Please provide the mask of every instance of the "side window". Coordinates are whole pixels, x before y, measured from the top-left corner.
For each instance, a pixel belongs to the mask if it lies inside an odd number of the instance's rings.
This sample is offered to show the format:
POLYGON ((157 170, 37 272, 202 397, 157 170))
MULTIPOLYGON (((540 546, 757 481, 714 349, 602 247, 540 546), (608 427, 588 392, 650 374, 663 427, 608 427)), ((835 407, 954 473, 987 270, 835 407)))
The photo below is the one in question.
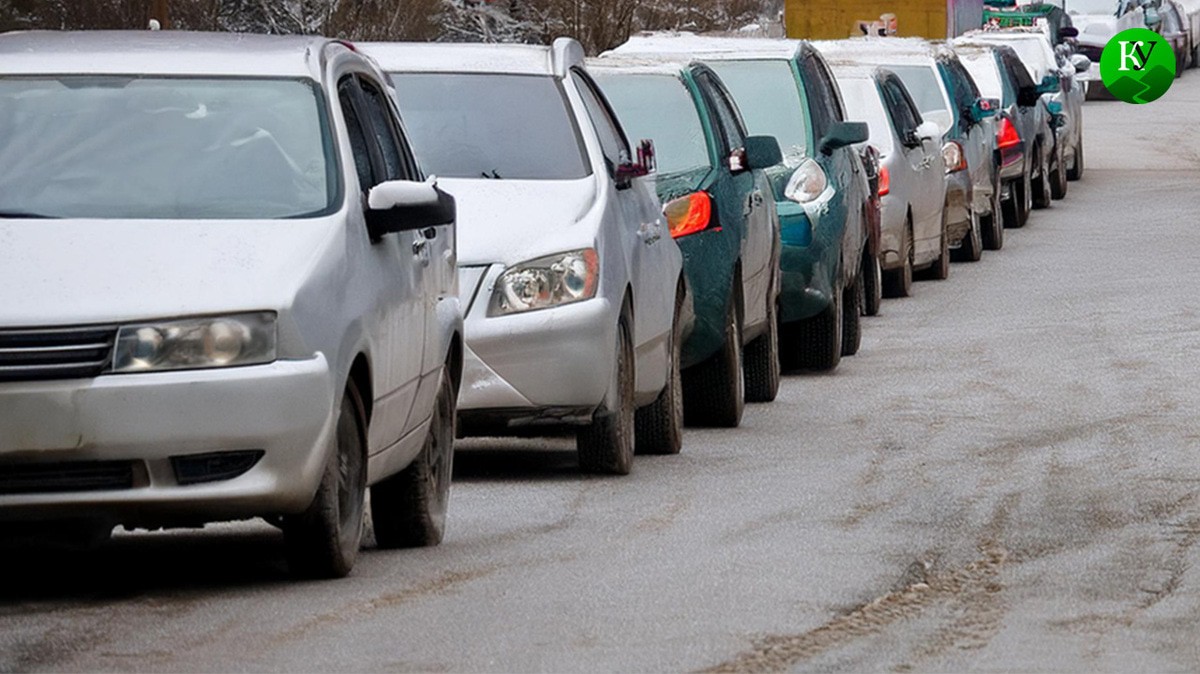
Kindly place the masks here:
POLYGON ((610 107, 598 89, 588 76, 577 69, 572 69, 571 77, 583 101, 586 110, 596 132, 607 164, 611 171, 621 164, 629 162, 631 156, 628 142, 622 129, 610 107))
POLYGON ((357 82, 353 77, 347 76, 340 81, 338 88, 338 98, 345 120, 351 151, 353 155, 360 186, 365 191, 376 184, 373 173, 372 163, 368 140, 355 103, 357 90, 357 82))
POLYGON ((711 76, 707 73, 701 73, 698 77, 705 85, 703 89, 713 111, 717 123, 726 142, 726 150, 731 151, 743 148, 745 144, 745 135, 744 126, 734 105, 721 85, 711 76))
POLYGON ((823 66, 815 55, 808 53, 801 60, 801 73, 807 90, 812 118, 814 138, 823 138, 828 132, 833 123, 841 119, 837 90, 829 79, 823 66))
POLYGON ((881 82, 881 87, 888 112, 897 133, 902 137, 914 130, 921 122, 920 116, 904 91, 896 81, 890 78, 881 82))
POLYGON ((399 135, 396 122, 384 94, 376 85, 360 78, 360 85, 363 95, 363 104, 365 116, 369 119, 371 131, 380 152, 385 174, 380 180, 411 180, 416 178, 414 163, 399 139, 399 135))
POLYGON ((827 92, 828 107, 832 122, 836 122, 845 121, 845 113, 835 81, 826 63, 817 57, 813 57, 819 80, 820 78, 822 88, 827 92))

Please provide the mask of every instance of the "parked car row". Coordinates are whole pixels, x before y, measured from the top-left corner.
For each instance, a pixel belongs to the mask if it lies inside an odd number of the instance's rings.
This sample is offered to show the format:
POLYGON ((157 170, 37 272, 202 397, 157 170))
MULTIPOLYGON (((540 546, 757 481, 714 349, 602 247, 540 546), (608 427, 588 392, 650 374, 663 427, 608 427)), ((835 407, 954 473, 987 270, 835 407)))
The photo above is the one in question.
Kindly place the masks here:
POLYGON ((1081 121, 1073 73, 1038 32, 975 35, 945 46, 892 38, 827 42, 647 35, 591 60, 572 39, 540 46, 350 43, 320 38, 151 33, 25 33, 0 36, 0 410, 0 517, 6 537, 107 537, 115 525, 157 529, 260 516, 282 528, 290 567, 302 576, 337 577, 353 568, 368 510, 381 548, 434 545, 444 537, 455 437, 574 433, 582 471, 629 474, 636 454, 675 454, 684 448, 684 425, 737 427, 746 403, 774 401, 784 370, 829 371, 861 348, 865 316, 880 312, 881 296, 909 296, 917 270, 945 280, 952 257, 969 262, 1003 245, 1004 228, 1024 225, 1030 208, 1050 206, 1082 172, 1081 121))
POLYGON ((1108 42, 1118 33, 1131 28, 1145 28, 1160 33, 1172 48, 1176 63, 1176 76, 1180 77, 1185 69, 1200 66, 1200 4, 1193 0, 1072 0, 1068 5, 1068 13, 1076 33, 1069 41, 1069 48, 1079 55, 1088 57, 1092 67, 1081 77, 1086 81, 1085 93, 1093 98, 1106 93, 1099 71, 1100 57, 1108 42))

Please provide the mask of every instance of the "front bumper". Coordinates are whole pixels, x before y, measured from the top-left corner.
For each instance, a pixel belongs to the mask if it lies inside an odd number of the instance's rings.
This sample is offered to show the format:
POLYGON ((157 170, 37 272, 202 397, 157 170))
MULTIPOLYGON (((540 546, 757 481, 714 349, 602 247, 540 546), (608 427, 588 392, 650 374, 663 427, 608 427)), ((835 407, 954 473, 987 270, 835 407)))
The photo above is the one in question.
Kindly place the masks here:
MULTIPOLYGON (((602 404, 612 381, 619 307, 601 295, 590 300, 537 311, 492 317, 486 315, 495 281, 502 268, 496 266, 480 276, 475 276, 478 290, 465 278, 463 291, 475 294, 464 323, 465 342, 463 386, 457 403, 464 430, 484 421, 489 428, 506 424, 516 426, 556 419, 574 420, 602 404)), ((470 275, 469 268, 460 273, 470 275)))
POLYGON ((785 323, 803 320, 819 314, 831 306, 838 256, 844 232, 845 215, 835 213, 828 207, 834 196, 830 192, 818 199, 809 209, 789 200, 776 201, 781 227, 780 281, 780 320, 785 323))
POLYGON ((5 493, 0 493, 0 520, 96 518, 132 526, 164 526, 179 522, 188 524, 301 512, 312 500, 331 444, 335 388, 326 359, 321 355, 306 361, 278 361, 269 365, 212 370, 100 376, 90 380, 0 383, 0 474, 5 475, 5 493), (62 487, 14 486, 13 474, 39 468, 68 471, 91 462, 127 463, 133 480, 128 486, 77 491, 62 487), (239 476, 216 481, 182 485, 172 458, 246 451, 262 452, 261 458, 239 476))

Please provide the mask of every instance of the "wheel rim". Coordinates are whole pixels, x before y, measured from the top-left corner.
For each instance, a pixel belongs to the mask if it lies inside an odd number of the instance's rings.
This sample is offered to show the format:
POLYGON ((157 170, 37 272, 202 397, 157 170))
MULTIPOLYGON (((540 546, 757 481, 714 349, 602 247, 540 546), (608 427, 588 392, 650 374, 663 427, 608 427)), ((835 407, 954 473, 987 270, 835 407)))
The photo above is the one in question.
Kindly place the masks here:
POLYGON ((361 448, 357 446, 344 446, 348 443, 359 444, 354 442, 360 435, 356 420, 343 410, 338 422, 339 430, 339 438, 337 450, 337 464, 338 476, 337 497, 338 519, 341 539, 345 542, 350 542, 356 537, 355 524, 361 529, 362 507, 363 463, 361 459, 361 448))
POLYGON ((907 254, 905 264, 903 268, 903 285, 906 294, 910 291, 913 279, 913 271, 915 264, 915 238, 910 224, 906 229, 905 236, 906 240, 907 254))
POLYGON ((740 403, 744 400, 744 379, 742 358, 743 360, 741 337, 736 311, 731 310, 730 314, 728 327, 730 331, 730 336, 728 340, 733 346, 735 369, 736 400, 740 403))
POLYGON ((449 402, 443 394, 435 408, 431 425, 432 431, 429 435, 426 445, 426 460, 429 466, 427 481, 430 492, 434 497, 431 514, 441 517, 445 512, 447 496, 451 479, 453 454, 452 453, 452 423, 446 422, 454 417, 449 409, 449 402))
POLYGON ((620 407, 619 412, 620 417, 619 430, 622 446, 622 456, 632 457, 633 451, 633 434, 634 418, 636 411, 634 401, 635 390, 634 379, 630 372, 631 360, 632 341, 630 337, 628 328, 623 321, 620 328, 621 334, 618 357, 618 371, 620 379, 621 397, 618 403, 620 407))

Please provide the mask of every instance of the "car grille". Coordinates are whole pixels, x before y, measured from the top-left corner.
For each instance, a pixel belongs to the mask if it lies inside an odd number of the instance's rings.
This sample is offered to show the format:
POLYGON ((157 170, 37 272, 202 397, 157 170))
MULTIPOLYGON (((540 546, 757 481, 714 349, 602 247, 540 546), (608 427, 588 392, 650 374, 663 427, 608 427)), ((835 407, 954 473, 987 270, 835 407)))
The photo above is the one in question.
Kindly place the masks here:
POLYGON ((92 326, 73 328, 13 329, 0 329, 0 382, 84 378, 94 377, 101 373, 110 362, 117 331, 115 326, 92 326))
POLYGON ((96 461, 92 462, 62 462, 0 465, 0 495, 49 493, 131 489, 134 485, 134 461, 96 461))

